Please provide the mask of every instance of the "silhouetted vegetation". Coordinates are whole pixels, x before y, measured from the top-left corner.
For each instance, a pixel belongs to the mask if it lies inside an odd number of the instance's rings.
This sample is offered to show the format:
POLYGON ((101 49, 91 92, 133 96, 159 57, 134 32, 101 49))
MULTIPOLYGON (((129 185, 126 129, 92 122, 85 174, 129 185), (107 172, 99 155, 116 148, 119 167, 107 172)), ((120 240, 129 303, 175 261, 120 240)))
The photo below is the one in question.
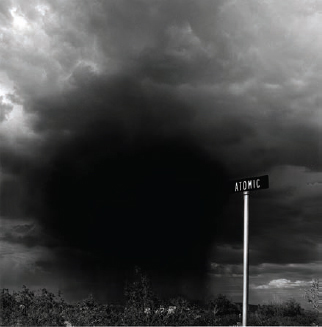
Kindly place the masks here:
MULTIPOLYGON (((129 326, 133 325, 148 326, 169 326, 236 325, 241 322, 241 307, 230 300, 224 295, 220 295, 206 302, 192 302, 183 297, 178 297, 166 300, 158 298, 152 289, 148 277, 137 269, 134 281, 126 283, 125 294, 126 301, 123 305, 103 304, 97 302, 91 295, 84 300, 73 304, 65 302, 61 294, 55 295, 45 289, 37 292, 31 291, 25 285, 19 292, 10 292, 6 289, 1 289, 0 300, 1 317, 0 322, 2 326, 105 326, 112 325, 129 326)), ((278 326, 293 325, 312 325, 317 324, 317 311, 304 310, 295 300, 291 299, 283 303, 275 303, 253 306, 249 313, 248 324, 261 326, 274 325, 278 326)))
POLYGON ((305 291, 305 295, 304 296, 308 302, 309 303, 311 304, 313 309, 316 310, 318 310, 319 305, 318 301, 319 297, 318 295, 319 291, 319 280, 317 279, 313 279, 311 283, 311 284, 310 288, 305 291))

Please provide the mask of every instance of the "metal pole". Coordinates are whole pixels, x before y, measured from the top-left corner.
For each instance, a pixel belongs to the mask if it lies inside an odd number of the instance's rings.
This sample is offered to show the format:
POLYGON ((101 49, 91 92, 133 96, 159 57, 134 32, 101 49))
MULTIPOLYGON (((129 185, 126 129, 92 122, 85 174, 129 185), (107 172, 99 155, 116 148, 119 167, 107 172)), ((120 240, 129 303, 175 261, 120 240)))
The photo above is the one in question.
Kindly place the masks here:
POLYGON ((249 194, 248 190, 243 192, 244 198, 244 237, 243 260, 243 305, 242 320, 242 324, 243 326, 247 326, 247 317, 248 301, 248 297, 249 271, 249 265, 248 261, 249 251, 249 194))
POLYGON ((318 282, 318 325, 321 326, 322 326, 322 284, 321 286, 322 279, 319 279, 318 282))

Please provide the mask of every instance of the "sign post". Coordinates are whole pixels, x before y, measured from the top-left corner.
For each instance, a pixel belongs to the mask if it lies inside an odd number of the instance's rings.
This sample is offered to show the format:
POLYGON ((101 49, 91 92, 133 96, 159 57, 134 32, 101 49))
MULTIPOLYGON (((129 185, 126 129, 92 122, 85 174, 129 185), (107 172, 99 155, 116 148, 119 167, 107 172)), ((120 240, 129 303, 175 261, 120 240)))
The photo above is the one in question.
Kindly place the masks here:
POLYGON ((249 195, 250 191, 254 191, 263 189, 267 189, 269 186, 268 174, 264 176, 254 177, 231 181, 230 184, 230 193, 236 193, 243 192, 244 204, 244 226, 243 249, 243 297, 242 320, 242 325, 247 326, 248 303, 249 285, 249 195))
POLYGON ((319 279, 318 286, 318 323, 320 327, 322 324, 322 287, 321 285, 322 279, 319 279))
POLYGON ((249 253, 249 191, 245 191, 243 192, 244 202, 244 227, 243 250, 243 299, 242 320, 242 324, 243 326, 247 326, 247 315, 249 287, 249 259, 248 261, 249 253))

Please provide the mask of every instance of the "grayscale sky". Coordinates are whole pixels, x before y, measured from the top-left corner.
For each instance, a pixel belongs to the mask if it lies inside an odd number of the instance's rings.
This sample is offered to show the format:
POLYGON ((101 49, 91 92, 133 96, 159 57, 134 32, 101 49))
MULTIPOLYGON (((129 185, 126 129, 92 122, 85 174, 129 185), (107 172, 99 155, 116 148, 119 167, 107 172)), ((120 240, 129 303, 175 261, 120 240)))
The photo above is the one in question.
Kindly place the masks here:
POLYGON ((0 287, 18 289, 24 284, 32 288, 61 289, 69 299, 78 299, 91 293, 103 299, 108 288, 109 298, 118 297, 120 285, 118 271, 128 272, 134 264, 142 265, 164 286, 175 280, 179 291, 195 296, 203 286, 209 294, 224 293, 238 302, 242 299, 242 196, 225 194, 225 183, 230 179, 268 174, 271 188, 250 194, 250 302, 260 303, 291 298, 302 301, 303 290, 322 273, 322 101, 322 2, 312 0, 273 1, 121 0, 92 1, 74 0, 1 0, 0 5, 0 143, 1 148, 0 287))

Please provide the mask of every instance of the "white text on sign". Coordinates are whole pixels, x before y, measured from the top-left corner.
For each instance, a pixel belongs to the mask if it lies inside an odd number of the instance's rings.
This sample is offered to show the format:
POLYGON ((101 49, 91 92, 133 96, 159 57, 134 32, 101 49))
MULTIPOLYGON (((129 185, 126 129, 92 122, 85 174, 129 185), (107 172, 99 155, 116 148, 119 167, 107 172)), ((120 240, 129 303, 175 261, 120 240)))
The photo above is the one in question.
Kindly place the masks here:
POLYGON ((249 191, 255 191, 269 188, 269 180, 268 175, 264 175, 264 176, 251 177, 235 180, 231 180, 229 183, 229 192, 234 193, 249 191))
POLYGON ((235 183, 235 192, 245 191, 250 190, 259 189, 261 188, 260 183, 260 179, 255 179, 257 180, 240 181, 235 183))

